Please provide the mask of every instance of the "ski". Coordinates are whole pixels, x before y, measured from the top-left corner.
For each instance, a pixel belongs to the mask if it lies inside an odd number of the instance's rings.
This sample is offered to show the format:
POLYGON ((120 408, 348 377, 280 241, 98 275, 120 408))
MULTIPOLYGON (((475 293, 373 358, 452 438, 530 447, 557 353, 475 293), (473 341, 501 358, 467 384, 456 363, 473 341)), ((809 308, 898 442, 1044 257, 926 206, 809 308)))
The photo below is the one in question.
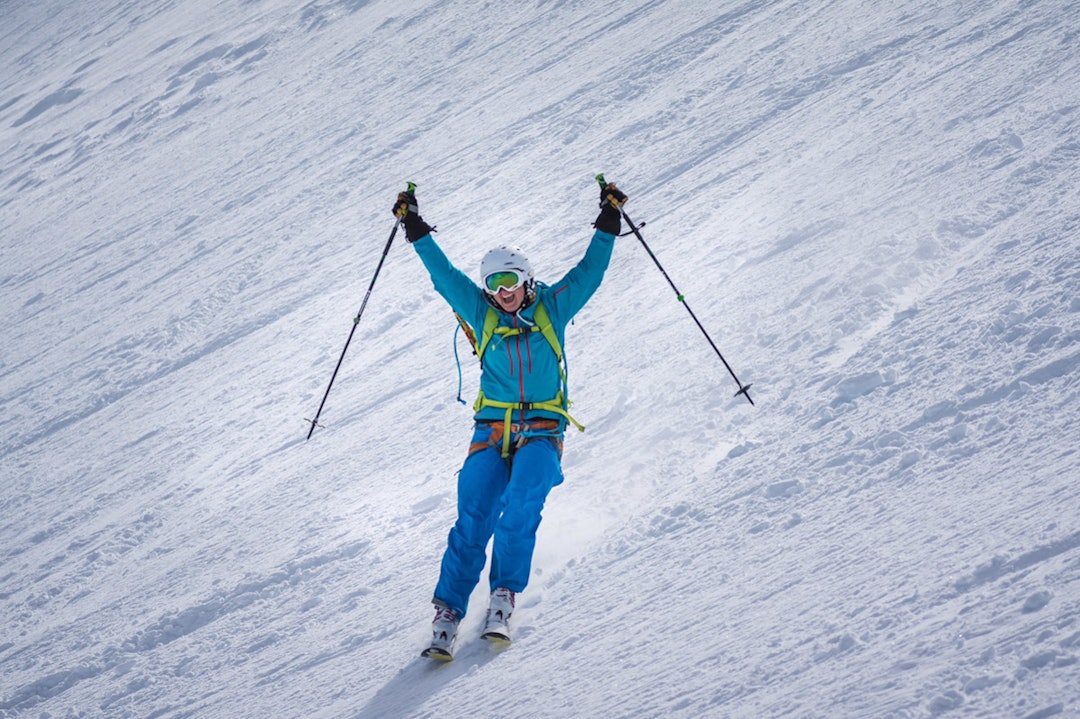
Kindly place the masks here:
POLYGON ((504 648, 510 645, 512 641, 505 626, 500 629, 489 629, 482 634, 482 638, 488 641, 499 648, 504 648))
POLYGON ((435 660, 443 662, 448 662, 452 661, 453 657, 451 650, 443 647, 433 645, 425 649, 421 653, 421 657, 435 660))

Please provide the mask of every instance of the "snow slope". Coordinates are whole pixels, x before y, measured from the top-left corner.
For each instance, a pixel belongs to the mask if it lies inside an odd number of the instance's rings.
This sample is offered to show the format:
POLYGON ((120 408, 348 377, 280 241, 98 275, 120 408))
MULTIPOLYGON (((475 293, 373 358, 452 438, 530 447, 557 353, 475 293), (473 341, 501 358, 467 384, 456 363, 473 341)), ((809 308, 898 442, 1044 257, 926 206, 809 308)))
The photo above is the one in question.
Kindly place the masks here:
MULTIPOLYGON (((931 717, 1080 717, 1080 237, 1080 5, 1061 0, 659 2, 387 0, 66 2, 0 3, 0 488, 0 717, 931 717), (469 437, 469 412, 457 403, 452 318, 404 241, 393 245, 312 440, 303 439, 391 229, 390 200, 411 179, 447 253, 469 271, 488 247, 511 238, 528 249, 542 277, 553 281, 585 251, 600 170, 632 196, 627 210, 758 403, 751 408, 634 237, 621 239, 604 285, 567 333, 572 397, 588 432, 567 437, 566 482, 549 499, 529 590, 520 597, 514 647, 496 656, 476 638, 481 611, 469 613, 459 658, 438 669, 421 662, 439 556, 454 513, 454 477, 469 437)), ((465 396, 475 391, 476 369, 465 359, 465 396)))

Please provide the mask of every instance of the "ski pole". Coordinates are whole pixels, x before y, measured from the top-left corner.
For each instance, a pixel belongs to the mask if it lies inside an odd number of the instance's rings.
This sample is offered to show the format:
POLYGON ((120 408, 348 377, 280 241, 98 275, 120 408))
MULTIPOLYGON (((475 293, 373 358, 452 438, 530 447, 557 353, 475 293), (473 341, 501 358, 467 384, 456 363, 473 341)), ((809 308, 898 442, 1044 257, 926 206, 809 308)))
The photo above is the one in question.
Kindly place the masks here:
MULTIPOLYGON (((656 265, 675 293, 679 302, 681 302, 712 348, 740 388, 734 396, 744 395, 751 405, 755 404, 749 394, 750 384, 743 385, 740 381, 731 367, 692 310, 686 302, 684 295, 680 292, 646 242, 638 228, 624 210, 620 207, 620 213, 649 256, 656 265)), ((595 178, 603 188, 607 183, 602 174, 598 174, 595 178)))
MULTIPOLYGON (((380 271, 389 252, 399 226, 399 220, 395 218, 394 224, 359 310, 353 320, 353 324, 344 347, 339 358, 321 402, 313 419, 305 420, 311 424, 307 437, 309 440, 318 425, 318 421, 331 388, 342 364, 344 357, 365 309, 380 271)), ((413 182, 407 182, 408 193, 414 191, 416 186, 413 182)))

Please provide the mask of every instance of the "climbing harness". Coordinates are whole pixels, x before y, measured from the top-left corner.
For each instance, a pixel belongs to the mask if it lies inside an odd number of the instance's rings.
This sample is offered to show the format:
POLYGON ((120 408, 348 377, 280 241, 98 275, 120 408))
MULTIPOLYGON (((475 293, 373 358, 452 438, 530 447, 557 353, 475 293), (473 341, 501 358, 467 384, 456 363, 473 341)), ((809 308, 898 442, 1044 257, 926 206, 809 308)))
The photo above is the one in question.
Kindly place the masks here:
POLYGON ((476 424, 491 428, 491 432, 486 441, 470 443, 469 455, 491 448, 500 448, 510 437, 510 451, 502 456, 506 458, 529 442, 535 439, 546 439, 552 442, 560 456, 562 452, 561 427, 561 422, 557 420, 536 420, 511 424, 508 431, 507 426, 503 421, 480 421, 476 424))

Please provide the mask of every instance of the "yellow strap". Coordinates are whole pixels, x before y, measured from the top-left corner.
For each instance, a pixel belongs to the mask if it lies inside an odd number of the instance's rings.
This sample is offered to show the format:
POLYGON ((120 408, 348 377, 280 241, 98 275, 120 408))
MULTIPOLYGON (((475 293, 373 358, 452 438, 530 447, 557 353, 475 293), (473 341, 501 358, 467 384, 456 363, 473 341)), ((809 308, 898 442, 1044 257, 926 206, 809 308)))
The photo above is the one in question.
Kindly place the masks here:
POLYGON ((561 364, 563 360, 563 353, 552 323, 548 314, 542 302, 538 302, 534 312, 534 319, 536 322, 536 326, 551 346, 556 355, 557 361, 561 364))
POLYGON ((554 413, 563 417, 578 430, 584 432, 586 428, 575 420, 562 406, 561 395, 550 401, 537 403, 503 402, 486 398, 481 391, 474 406, 474 411, 479 411, 485 407, 493 407, 505 409, 504 427, 508 428, 504 433, 502 448, 502 456, 505 458, 509 456, 510 428, 512 424, 512 414, 514 410, 535 409, 554 413))
POLYGON ((475 352, 479 360, 482 362, 483 355, 498 326, 498 315, 494 309, 489 307, 485 316, 485 320, 480 337, 474 341, 475 352))

